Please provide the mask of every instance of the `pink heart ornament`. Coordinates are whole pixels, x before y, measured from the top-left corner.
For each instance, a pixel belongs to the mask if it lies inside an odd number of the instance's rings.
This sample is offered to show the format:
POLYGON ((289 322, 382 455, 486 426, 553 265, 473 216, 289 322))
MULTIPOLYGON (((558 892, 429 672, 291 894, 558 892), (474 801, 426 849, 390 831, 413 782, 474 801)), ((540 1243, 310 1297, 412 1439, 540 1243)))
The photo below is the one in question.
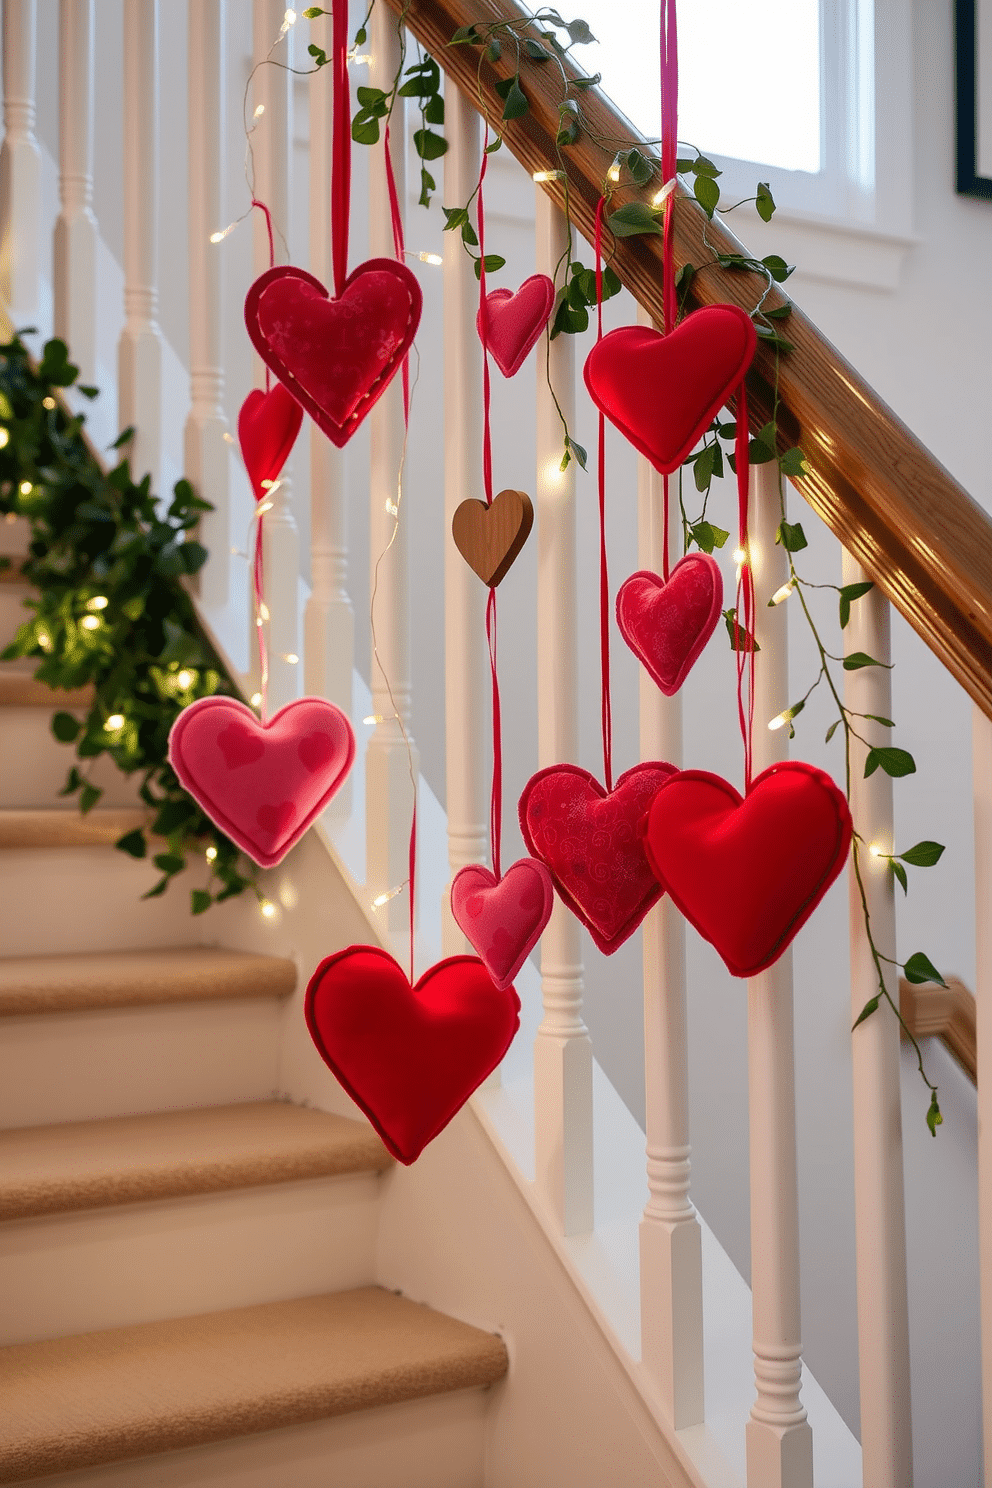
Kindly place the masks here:
POLYGON ((537 274, 527 279, 516 292, 502 287, 487 293, 484 312, 481 306, 477 316, 477 328, 480 339, 505 377, 510 378, 516 373, 544 330, 553 308, 555 293, 554 284, 547 275, 537 274))
POLYGON ((326 699, 307 697, 288 703, 264 725, 244 703, 228 697, 213 696, 197 700, 182 711, 170 730, 169 759, 179 781, 214 823, 262 868, 278 865, 324 809, 346 777, 354 760, 355 742, 350 723, 342 711, 326 699))
POLYGON ((723 596, 723 579, 718 565, 711 555, 690 552, 672 568, 667 582, 651 571, 640 571, 630 576, 618 590, 616 602, 617 624, 624 639, 664 694, 671 696, 677 692, 718 624, 723 596))
POLYGON ((499 880, 482 865, 469 865, 458 872, 451 885, 451 906, 454 919, 477 953, 497 988, 503 990, 509 987, 543 932, 553 909, 553 887, 551 875, 543 864, 532 858, 524 858, 514 863, 499 880))

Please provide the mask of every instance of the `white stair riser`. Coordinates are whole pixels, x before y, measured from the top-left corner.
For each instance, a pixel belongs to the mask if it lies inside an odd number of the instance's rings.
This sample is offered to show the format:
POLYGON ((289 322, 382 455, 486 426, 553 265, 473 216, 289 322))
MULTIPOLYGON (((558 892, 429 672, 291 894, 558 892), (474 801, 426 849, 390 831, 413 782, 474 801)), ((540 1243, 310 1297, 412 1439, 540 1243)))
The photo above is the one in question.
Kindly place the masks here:
POLYGON ((375 1174, 356 1174, 45 1216, 0 1224, 0 1344, 19 1343, 356 1287, 372 1283, 379 1181, 375 1174))
POLYGON ((483 1488, 485 1477, 485 1413, 493 1391, 465 1391, 453 1395, 432 1397, 175 1452, 46 1477, 43 1488, 483 1488))
MULTIPOLYGON (((65 807, 73 812, 78 810, 78 796, 59 799, 59 793, 73 764, 82 768, 72 747, 58 742, 52 735, 49 727, 51 716, 60 707, 56 694, 51 708, 6 706, 0 714, 0 807, 65 807)), ((90 767, 84 772, 90 783, 103 790, 100 806, 140 806, 136 778, 123 775, 108 756, 82 762, 90 767)))
POLYGON ((283 1007, 273 999, 174 1004, 0 1020, 0 1126, 19 1127, 183 1107, 211 1105, 270 1098, 279 1087, 279 1033, 283 1007))
MULTIPOLYGON (((0 955, 9 956, 151 948, 196 941, 200 929, 191 918, 189 890, 205 883, 207 875, 196 868, 172 883, 163 897, 143 901, 141 897, 161 876, 150 860, 138 862, 112 847, 10 848, 0 853, 0 955)), ((166 850, 163 842, 155 850, 166 850)))

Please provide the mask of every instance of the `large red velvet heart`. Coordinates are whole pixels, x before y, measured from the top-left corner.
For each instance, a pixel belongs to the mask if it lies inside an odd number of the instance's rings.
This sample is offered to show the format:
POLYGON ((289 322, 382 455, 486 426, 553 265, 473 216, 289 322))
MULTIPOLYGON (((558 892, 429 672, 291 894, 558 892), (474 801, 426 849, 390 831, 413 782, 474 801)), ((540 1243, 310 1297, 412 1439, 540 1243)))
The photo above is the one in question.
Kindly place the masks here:
POLYGON ((251 482, 256 501, 262 500, 277 479, 293 447, 302 423, 303 412, 300 405, 280 382, 276 382, 267 393, 257 389, 250 391, 242 405, 238 419, 238 437, 245 466, 251 482))
POLYGON ((228 697, 211 696, 192 703, 179 714, 169 734, 169 760, 180 782, 215 824, 258 864, 267 868, 279 863, 327 805, 351 769, 356 744, 351 726, 343 711, 325 699, 308 697, 289 702, 264 725, 244 703, 228 697))
POLYGON ((585 383, 594 403, 662 474, 671 474, 682 464, 750 367, 756 347, 756 331, 747 313, 733 305, 716 305, 698 309, 666 336, 648 327, 625 326, 608 333, 591 349, 584 366, 585 383))
POLYGON ((485 323, 481 306, 477 316, 477 333, 504 376, 510 378, 516 373, 539 338, 549 319, 555 298, 554 283, 547 275, 537 274, 527 279, 516 292, 503 288, 492 290, 486 297, 485 323))
POLYGON ((662 892, 645 855, 641 827, 655 794, 676 772, 672 764, 645 761, 621 775, 609 794, 590 773, 569 763, 550 767, 532 776, 519 799, 519 818, 523 839, 530 853, 547 865, 560 898, 589 930, 602 953, 611 954, 634 932, 662 892))
POLYGON ((311 977, 305 996, 306 1023, 319 1054, 357 1105, 364 1111, 389 1150, 403 1163, 411 1164, 457 1113, 471 1094, 502 1060, 519 1026, 520 1002, 513 988, 497 989, 478 958, 458 955, 435 964, 413 985, 394 958, 378 946, 354 946, 323 959, 311 977))
POLYGON ((650 571, 640 571, 629 577, 619 589, 616 602, 617 624, 626 642, 666 696, 676 694, 719 621, 723 592, 722 573, 711 555, 690 552, 673 567, 667 582, 650 571))
POLYGON ((684 771, 660 789, 648 815, 646 849, 654 872, 682 913, 717 950, 734 976, 751 976, 774 963, 812 913, 844 865, 853 832, 847 800, 828 775, 807 763, 790 761, 774 765, 756 777, 745 799, 723 778, 703 771, 684 771))
POLYGON ((389 259, 370 259, 351 272, 340 298, 331 300, 321 282, 303 269, 282 265, 264 272, 252 285, 244 302, 247 331, 259 355, 334 444, 344 446, 399 369, 416 333, 422 309, 422 293, 415 275, 404 265, 389 259))
POLYGON ((478 954, 495 985, 501 989, 509 986, 539 939, 550 917, 553 906, 553 884, 547 868, 535 859, 525 858, 514 863, 499 880, 482 865, 468 865, 457 873, 451 885, 451 906, 454 919, 478 954))

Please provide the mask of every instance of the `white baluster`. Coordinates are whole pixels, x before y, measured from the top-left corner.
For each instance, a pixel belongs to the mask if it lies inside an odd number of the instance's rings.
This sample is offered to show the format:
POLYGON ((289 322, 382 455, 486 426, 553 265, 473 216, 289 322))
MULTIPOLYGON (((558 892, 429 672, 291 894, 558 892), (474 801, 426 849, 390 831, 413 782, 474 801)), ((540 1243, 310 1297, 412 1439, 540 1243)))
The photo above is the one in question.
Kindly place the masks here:
MULTIPOLYGON (((311 495, 311 593, 304 616, 305 690, 310 694, 328 697, 350 715, 352 710, 352 680, 354 661, 354 615, 347 588, 348 576, 346 485, 346 451, 336 449, 315 424, 310 423, 311 495)), ((330 168, 333 93, 332 68, 329 64, 309 82, 310 134, 310 269, 331 290, 332 281, 330 205, 330 168)), ((331 17, 327 14, 310 23, 310 39, 332 55, 331 17)), ((331 802, 331 811, 344 817, 351 813, 350 777, 331 802)))
POLYGON ((93 179, 93 0, 59 0, 59 87, 60 211, 55 225, 53 255, 54 333, 67 344, 84 383, 93 381, 96 370, 96 262, 97 224, 92 209, 93 179))
POLYGON ((230 447, 225 438, 227 423, 223 408, 222 276, 223 250, 210 243, 210 235, 223 225, 222 165, 226 152, 225 133, 224 0, 190 0, 188 19, 188 136, 189 328, 191 404, 184 431, 184 466, 186 475, 200 495, 215 506, 199 524, 199 536, 213 559, 199 577, 199 596, 208 607, 222 607, 227 601, 230 536, 230 447))
MULTIPOLYGON (((556 897, 553 914, 541 941, 541 964, 544 1013, 534 1048, 536 1177, 539 1188, 566 1235, 590 1230, 593 1223, 592 1046, 582 1015, 583 975, 580 926, 556 897)), ((562 474, 559 469, 563 451, 561 424, 545 377, 543 344, 537 362, 538 718, 538 763, 542 767, 578 759, 576 565, 576 535, 574 463, 562 474)), ((536 214, 536 269, 551 276, 567 246, 565 217, 538 186, 536 214)), ((557 397, 570 428, 574 426, 574 350, 571 337, 561 336, 551 343, 549 371, 557 397)))
MULTIPOLYGON (((690 1169, 687 1029, 684 920, 666 895, 645 920, 643 936, 647 1166, 649 1197, 640 1226, 641 1358, 661 1397, 665 1413, 676 1430, 704 1420, 701 1232, 689 1195, 690 1169)), ((682 697, 667 698, 642 666, 639 677, 641 758, 682 765, 682 697)), ((638 546, 640 566, 661 575, 664 564, 663 480, 643 458, 638 463, 638 546)), ((668 552, 673 566, 681 555, 681 527, 675 509, 668 552)), ((641 323, 651 324, 650 316, 640 313, 641 323)))
POLYGON ((40 230, 40 149, 34 132, 35 114, 36 13, 34 0, 3 0, 3 85, 4 137, 0 153, 0 293, 14 326, 23 325, 37 309, 40 230))
MULTIPOLYGON (((812 1433, 800 1398, 801 1356, 799 1232, 795 1100, 792 952, 790 947, 770 969, 748 980, 748 1016, 753 1346, 757 1396, 746 1429, 748 1488, 812 1488, 812 1433)), ((755 775, 788 755, 788 730, 769 731, 767 722, 788 706, 787 605, 769 608, 768 599, 788 579, 786 552, 774 542, 781 516, 777 466, 768 463, 752 469, 750 538, 755 588, 755 635, 760 650, 755 659, 755 691, 753 767, 755 775)))
MULTIPOLYGON (((885 1003, 852 1034, 853 1068, 855 1220, 863 1471, 864 1488, 911 1488, 913 1477, 899 1038, 899 1024, 885 1003)), ((873 858, 866 847, 874 842, 893 852, 892 780, 880 769, 864 780, 865 748, 852 743, 852 811, 855 829, 864 841, 859 860, 875 942, 882 954, 896 956, 893 880, 885 864, 873 858)), ((845 635, 846 651, 863 651, 883 663, 890 662, 890 610, 882 594, 874 589, 853 606, 845 635)), ((852 862, 850 876, 851 972, 852 1022, 879 989, 878 974, 864 928, 863 908, 852 862)), ((845 673, 845 706, 856 712, 891 717, 891 673, 880 665, 845 673)), ((856 727, 870 743, 889 743, 882 727, 860 717, 856 727)), ((863 569, 844 553, 843 584, 865 581, 863 569)), ((886 967, 886 984, 898 1004, 896 968, 886 967)))
MULTIPOLYGON (((293 512, 291 456, 269 498, 273 508, 264 514, 264 588, 268 611, 269 673, 268 701, 270 714, 300 694, 298 578, 300 569, 299 537, 293 512)), ((292 61, 293 30, 289 31, 273 50, 273 64, 258 67, 253 81, 248 113, 262 104, 265 108, 251 137, 254 155, 256 196, 267 205, 272 215, 277 261, 280 257, 280 233, 288 233, 290 209, 289 192, 292 161, 292 75, 287 69, 292 61)), ((286 8, 281 0, 254 0, 253 19, 254 59, 256 64, 266 58, 281 29, 286 8)), ((254 267, 257 275, 269 268, 269 240, 262 212, 254 211, 254 267)), ((264 388, 264 371, 257 361, 256 382, 264 388)))
MULTIPOLYGON (((973 713, 973 763, 976 929, 977 1069, 992 1070, 992 721, 976 706, 973 713)), ((992 1078, 978 1081, 978 1178, 984 1449, 985 1482, 992 1483, 992 1078)))
MULTIPOLYGON (((411 741, 415 776, 420 762, 412 743, 409 542, 410 507, 401 504, 399 527, 389 551, 385 551, 393 534, 404 443, 402 375, 399 371, 371 412, 370 531, 371 590, 375 593, 375 639, 379 661, 372 660, 373 713, 384 720, 375 726, 366 757, 367 881, 371 894, 386 892, 407 881, 412 794, 409 754, 393 709, 400 717, 411 741)), ((396 18, 386 5, 376 5, 370 21, 370 85, 388 90, 399 65, 399 43, 396 18)), ((393 257, 394 249, 382 143, 372 150, 369 168, 370 256, 393 257)), ((396 187, 401 208, 406 199, 405 168, 405 101, 399 99, 393 113, 391 148, 396 187)), ((405 931, 410 907, 405 894, 393 898, 380 912, 391 930, 405 931)))
MULTIPOLYGON (((486 662, 484 640, 486 589, 456 548, 450 531, 454 511, 466 497, 482 498, 482 353, 476 327, 479 293, 472 262, 455 232, 444 238, 445 450, 445 594, 446 770, 449 862, 452 880, 462 866, 487 860, 485 753, 483 733, 486 714, 486 662)), ((445 133, 450 145, 444 160, 444 201, 467 202, 477 184, 481 162, 481 123, 478 113, 459 89, 447 89, 445 133)), ((444 953, 455 955, 471 948, 451 916, 447 890, 443 903, 444 953)))
POLYGON ((135 480, 150 472, 153 492, 158 490, 161 447, 161 334, 157 323, 158 129, 158 0, 124 0, 123 156, 124 290, 125 323, 118 345, 118 417, 121 427, 134 426, 137 432, 127 450, 135 480))

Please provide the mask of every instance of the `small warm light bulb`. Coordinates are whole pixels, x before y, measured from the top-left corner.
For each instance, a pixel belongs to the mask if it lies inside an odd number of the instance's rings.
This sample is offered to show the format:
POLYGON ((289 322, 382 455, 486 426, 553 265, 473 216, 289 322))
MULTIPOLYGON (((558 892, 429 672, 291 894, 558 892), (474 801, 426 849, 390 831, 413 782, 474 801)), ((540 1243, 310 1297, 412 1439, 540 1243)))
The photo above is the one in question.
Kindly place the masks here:
POLYGON ((56 409, 57 405, 56 399, 50 396, 46 396, 43 400, 42 405, 45 409, 50 411, 56 409))
POLYGON ((348 53, 348 61, 357 65, 371 65, 374 57, 370 54, 359 54, 352 51, 348 53))
POLYGON ((377 896, 372 902, 372 908, 377 909, 382 907, 393 898, 399 895, 402 891, 402 885, 385 892, 377 896))
POLYGON ((280 31, 280 37, 286 34, 291 27, 297 22, 297 13, 292 9, 286 9, 280 31))
POLYGON ((83 617, 80 623, 82 627, 88 630, 94 630, 100 626, 100 619, 95 615, 90 614, 83 617))
POLYGON ((536 183, 541 183, 561 179, 565 176, 561 170, 543 170, 533 173, 532 178, 536 183))
MULTIPOLYGON (((270 501, 265 501, 256 506, 256 515, 260 517, 269 511, 274 510, 274 503, 270 501)), ((276 490, 281 483, 279 480, 270 485, 270 495, 276 490)))
POLYGON ((362 719, 364 725, 371 726, 376 725, 385 721, 384 715, 371 714, 362 719))
POLYGON ((793 581, 790 581, 778 589, 772 597, 770 603, 772 606, 776 606, 787 600, 793 591, 794 587, 793 581))
POLYGON ((676 185, 676 179, 674 176, 670 181, 666 182, 664 186, 655 194, 652 200, 652 205, 656 207, 662 206, 675 189, 676 185))
POLYGON ((265 112, 265 105, 261 103, 254 109, 253 118, 257 120, 263 116, 265 112))
POLYGON ((208 862, 212 862, 216 860, 218 853, 216 846, 210 844, 205 851, 205 857, 208 862))
POLYGON ((276 904, 268 900, 262 900, 260 903, 260 911, 263 916, 268 919, 274 918, 277 912, 276 904))
POLYGON ((107 608, 109 601, 106 596, 99 595, 91 598, 86 604, 87 609, 93 611, 101 611, 107 608))
POLYGON ((118 713, 110 716, 106 721, 105 726, 105 730, 109 732, 116 732, 120 730, 124 727, 126 721, 124 715, 118 713))
POLYGON ((29 481, 25 480, 20 483, 19 487, 19 491, 22 496, 27 496, 33 491, 33 484, 29 481))
POLYGON ((869 849, 870 855, 875 858, 879 858, 885 856, 884 852, 881 846, 876 843, 871 843, 869 849))
POLYGON ((443 264, 443 260, 442 256, 432 252, 422 251, 417 254, 420 261, 430 265, 439 266, 443 264))
POLYGON ((0 449, 4 448, 9 442, 10 437, 9 432, 6 428, 0 428, 0 449))
POLYGON ((52 651, 54 643, 51 636, 46 632, 40 632, 37 637, 39 646, 47 653, 52 651))
POLYGON ((177 685, 182 690, 186 690, 192 685, 195 680, 195 673, 187 669, 184 669, 177 674, 177 685))
POLYGON ((217 244, 224 240, 234 229, 237 223, 233 222, 222 230, 215 231, 210 236, 209 240, 211 244, 217 244))
POLYGON ((615 163, 609 168, 608 175, 608 179, 612 182, 617 183, 620 179, 620 167, 615 163))
POLYGON ((397 504, 391 500, 387 500, 385 504, 385 510, 390 516, 394 518, 398 517, 399 509, 397 504))
POLYGON ((283 658, 289 665, 296 665, 299 661, 299 656, 294 653, 284 653, 283 658))
POLYGON ((747 553, 743 548, 737 547, 733 553, 733 561, 738 567, 742 567, 747 562, 747 553))
POLYGON ((259 613, 260 619, 264 622, 270 621, 270 612, 264 601, 259 604, 259 613))
POLYGON ((251 695, 250 702, 251 706, 258 708, 261 704, 262 698, 261 692, 257 692, 251 695))
POLYGON ((767 728, 771 731, 775 731, 782 728, 789 722, 790 714, 787 709, 775 717, 769 723, 767 728))

